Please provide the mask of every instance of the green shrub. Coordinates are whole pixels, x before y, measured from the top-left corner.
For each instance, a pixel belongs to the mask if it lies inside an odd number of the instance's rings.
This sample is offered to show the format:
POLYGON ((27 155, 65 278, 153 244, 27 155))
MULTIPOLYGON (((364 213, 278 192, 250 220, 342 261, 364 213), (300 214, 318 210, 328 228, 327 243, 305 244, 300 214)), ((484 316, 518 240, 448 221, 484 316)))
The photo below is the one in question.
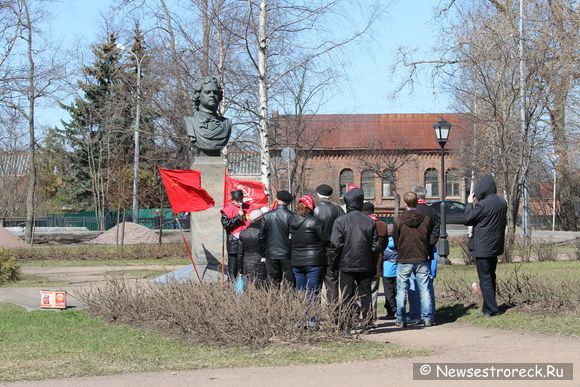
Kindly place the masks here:
POLYGON ((15 255, 9 250, 4 249, 0 249, 0 285, 1 285, 7 282, 14 282, 18 280, 20 272, 20 268, 16 261, 15 255))

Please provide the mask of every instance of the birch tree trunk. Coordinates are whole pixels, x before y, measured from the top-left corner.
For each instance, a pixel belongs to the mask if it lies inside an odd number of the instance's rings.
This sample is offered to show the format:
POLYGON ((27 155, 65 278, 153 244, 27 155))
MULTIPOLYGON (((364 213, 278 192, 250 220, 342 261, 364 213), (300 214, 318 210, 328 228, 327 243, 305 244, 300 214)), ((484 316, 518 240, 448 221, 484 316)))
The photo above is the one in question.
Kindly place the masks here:
POLYGON ((259 44, 258 63, 259 99, 259 132, 261 151, 261 178, 266 187, 267 193, 269 196, 271 191, 270 180, 271 171, 270 170, 270 156, 268 126, 268 96, 267 73, 267 36, 266 32, 267 24, 268 5, 266 0, 260 0, 259 28, 258 35, 259 44))
POLYGON ((33 232, 35 216, 35 202, 37 178, 36 173, 36 154, 35 149, 36 145, 35 134, 35 100, 36 96, 35 83, 35 64, 33 56, 33 36, 30 13, 29 4, 25 0, 23 7, 25 13, 27 33, 27 52, 29 65, 28 74, 28 86, 27 95, 29 104, 27 116, 29 133, 29 180, 26 204, 27 209, 26 220, 25 240, 32 246, 33 242, 33 232))

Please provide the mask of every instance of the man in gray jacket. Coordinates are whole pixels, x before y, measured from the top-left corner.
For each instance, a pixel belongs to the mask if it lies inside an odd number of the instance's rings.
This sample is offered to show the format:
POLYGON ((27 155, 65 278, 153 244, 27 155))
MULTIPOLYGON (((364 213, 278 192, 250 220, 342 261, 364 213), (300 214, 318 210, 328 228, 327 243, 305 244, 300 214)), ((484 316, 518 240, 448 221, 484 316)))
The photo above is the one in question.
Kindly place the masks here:
POLYGON ((465 226, 473 226, 473 234, 469 242, 469 247, 471 255, 476 258, 477 271, 483 298, 483 305, 482 312, 484 317, 491 317, 500 313, 496 301, 496 276, 497 256, 503 254, 504 249, 507 207, 507 202, 496 194, 497 189, 495 181, 491 175, 483 176, 469 197, 465 212, 465 226))

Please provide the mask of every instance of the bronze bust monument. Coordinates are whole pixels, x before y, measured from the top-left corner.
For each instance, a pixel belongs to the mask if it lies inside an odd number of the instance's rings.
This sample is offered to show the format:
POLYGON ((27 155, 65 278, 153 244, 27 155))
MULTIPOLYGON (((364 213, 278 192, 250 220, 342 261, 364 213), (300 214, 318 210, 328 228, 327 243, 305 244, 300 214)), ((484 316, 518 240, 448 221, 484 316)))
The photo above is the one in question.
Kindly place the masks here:
POLYGON ((194 91, 194 111, 193 116, 185 117, 185 121, 188 135, 192 143, 196 155, 219 156, 221 151, 227 144, 231 134, 232 124, 230 120, 222 116, 217 112, 219 105, 223 98, 223 91, 215 77, 206 77, 196 83, 194 91))

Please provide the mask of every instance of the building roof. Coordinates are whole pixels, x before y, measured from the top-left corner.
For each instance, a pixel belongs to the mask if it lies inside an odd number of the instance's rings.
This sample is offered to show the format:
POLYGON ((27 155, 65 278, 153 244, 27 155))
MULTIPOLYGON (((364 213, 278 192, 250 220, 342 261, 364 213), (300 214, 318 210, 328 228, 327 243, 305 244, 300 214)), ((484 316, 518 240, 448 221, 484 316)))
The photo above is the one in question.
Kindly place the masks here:
POLYGON ((402 148, 427 151, 439 150, 441 146, 436 142, 433 126, 440 118, 446 119, 452 126, 447 147, 454 148, 459 148, 461 144, 468 136, 470 125, 465 115, 454 113, 435 113, 431 114, 328 114, 293 116, 273 116, 272 121, 272 139, 274 148, 299 143, 305 143, 313 149, 327 150, 368 149, 380 148, 385 149, 397 149, 402 148))

